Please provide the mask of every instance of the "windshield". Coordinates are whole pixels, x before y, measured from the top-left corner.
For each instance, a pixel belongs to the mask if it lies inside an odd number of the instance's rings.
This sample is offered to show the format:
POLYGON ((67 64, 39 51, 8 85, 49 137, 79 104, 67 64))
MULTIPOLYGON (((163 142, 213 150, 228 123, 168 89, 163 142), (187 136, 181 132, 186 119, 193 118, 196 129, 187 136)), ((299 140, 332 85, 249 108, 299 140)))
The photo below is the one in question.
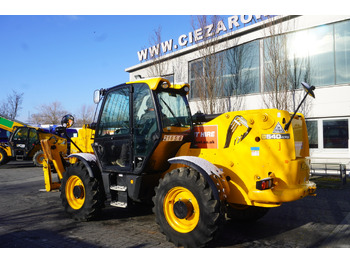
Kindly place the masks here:
POLYGON ((13 136, 13 140, 18 141, 22 141, 27 139, 28 133, 29 128, 25 127, 21 127, 16 130, 14 135, 13 136))
POLYGON ((161 110, 163 131, 166 132, 184 132, 190 130, 192 125, 190 110, 188 105, 187 100, 183 95, 165 92, 160 92, 162 93, 158 93, 158 98, 161 110))

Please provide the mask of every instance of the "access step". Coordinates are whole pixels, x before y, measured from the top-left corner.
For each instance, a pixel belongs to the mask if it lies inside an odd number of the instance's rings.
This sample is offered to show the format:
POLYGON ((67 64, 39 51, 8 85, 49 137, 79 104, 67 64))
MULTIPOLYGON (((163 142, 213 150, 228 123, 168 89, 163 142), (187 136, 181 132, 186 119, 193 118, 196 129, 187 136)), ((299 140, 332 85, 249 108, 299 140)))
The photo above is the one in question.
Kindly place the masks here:
POLYGON ((111 190, 122 192, 124 192, 128 189, 127 188, 126 186, 116 185, 111 185, 110 187, 110 191, 111 190))
POLYGON ((22 155, 16 155, 16 161, 24 161, 24 156, 22 155))
POLYGON ((110 205, 116 207, 125 208, 127 207, 127 203, 126 202, 116 201, 112 201, 111 200, 110 205))

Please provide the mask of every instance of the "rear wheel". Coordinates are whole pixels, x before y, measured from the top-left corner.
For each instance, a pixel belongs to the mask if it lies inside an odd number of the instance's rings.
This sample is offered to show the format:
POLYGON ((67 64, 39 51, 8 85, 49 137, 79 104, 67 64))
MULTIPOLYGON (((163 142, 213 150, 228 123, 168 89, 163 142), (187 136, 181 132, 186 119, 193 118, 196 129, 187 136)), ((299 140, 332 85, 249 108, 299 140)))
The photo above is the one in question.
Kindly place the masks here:
POLYGON ((104 202, 104 196, 99 184, 99 181, 95 178, 90 177, 87 168, 82 162, 78 162, 68 167, 63 175, 61 186, 61 196, 62 204, 66 212, 74 219, 80 221, 86 221, 94 219, 100 212, 103 206, 104 202))
POLYGON ((156 194, 153 199, 154 205, 154 212, 156 216, 156 221, 160 226, 161 232, 165 234, 168 240, 172 242, 177 246, 194 247, 199 247, 204 246, 212 240, 218 232, 219 227, 222 220, 222 215, 220 211, 220 202, 214 199, 212 190, 201 174, 195 170, 190 168, 180 168, 172 171, 164 176, 156 190, 156 194))
POLYGON ((44 153, 42 150, 40 150, 36 152, 33 157, 33 161, 35 165, 36 166, 41 167, 43 166, 43 162, 45 158, 44 153))

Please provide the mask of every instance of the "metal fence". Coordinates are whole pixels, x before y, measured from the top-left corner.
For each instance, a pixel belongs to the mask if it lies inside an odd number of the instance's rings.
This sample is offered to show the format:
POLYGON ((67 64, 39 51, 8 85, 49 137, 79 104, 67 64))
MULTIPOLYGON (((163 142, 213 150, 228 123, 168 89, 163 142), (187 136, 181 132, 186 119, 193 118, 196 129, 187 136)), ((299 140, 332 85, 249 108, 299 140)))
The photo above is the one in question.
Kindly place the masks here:
POLYGON ((323 176, 321 175, 330 176, 339 176, 344 186, 346 183, 347 169, 346 167, 347 165, 343 163, 331 162, 333 163, 325 162, 318 162, 312 163, 311 161, 310 172, 311 176, 323 176))

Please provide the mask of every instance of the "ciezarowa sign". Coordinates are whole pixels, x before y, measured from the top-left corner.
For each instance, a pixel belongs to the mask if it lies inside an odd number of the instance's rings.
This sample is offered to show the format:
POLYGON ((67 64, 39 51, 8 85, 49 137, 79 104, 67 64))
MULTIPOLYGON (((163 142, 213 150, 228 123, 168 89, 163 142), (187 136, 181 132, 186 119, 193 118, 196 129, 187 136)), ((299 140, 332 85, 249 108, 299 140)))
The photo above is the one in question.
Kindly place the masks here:
POLYGON ((226 25, 224 20, 219 20, 216 25, 212 24, 206 26, 202 28, 199 28, 186 34, 180 35, 177 40, 177 43, 175 44, 173 39, 168 40, 148 48, 142 50, 137 52, 139 61, 141 62, 145 60, 154 58, 156 56, 163 55, 174 50, 176 50, 181 47, 185 47, 189 44, 196 43, 214 35, 218 35, 221 33, 225 33, 229 30, 230 31, 234 31, 245 25, 249 24, 253 24, 267 19, 269 15, 234 15, 227 18, 226 25))

